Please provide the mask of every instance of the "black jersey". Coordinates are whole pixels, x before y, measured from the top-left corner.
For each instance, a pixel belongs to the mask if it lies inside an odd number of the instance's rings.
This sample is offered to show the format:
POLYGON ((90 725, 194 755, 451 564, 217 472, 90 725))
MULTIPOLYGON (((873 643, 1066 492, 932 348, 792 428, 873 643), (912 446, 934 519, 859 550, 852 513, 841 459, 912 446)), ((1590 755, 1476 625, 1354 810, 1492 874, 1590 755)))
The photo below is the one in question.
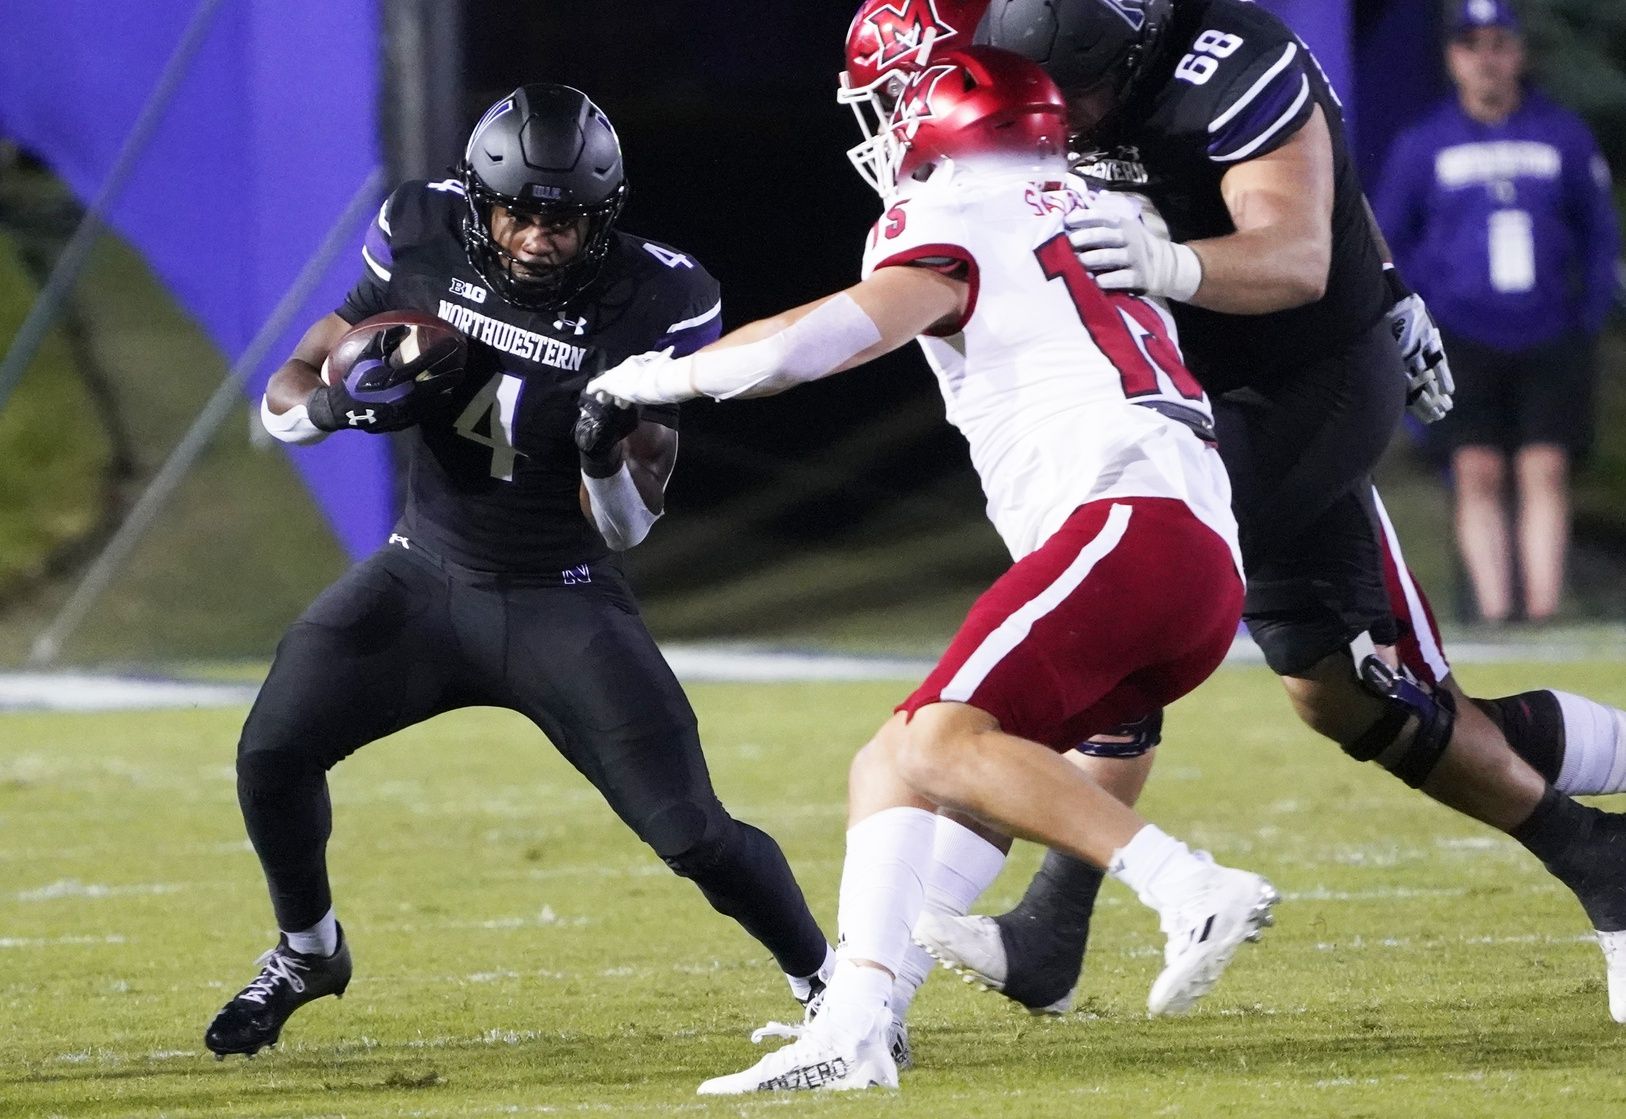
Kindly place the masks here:
MULTIPOLYGON (((401 531, 414 542, 459 565, 487 571, 556 573, 603 558, 607 547, 579 508, 579 459, 572 436, 580 390, 590 377, 636 354, 673 346, 680 357, 717 338, 721 327, 719 284, 692 256, 632 234, 616 232, 597 281, 560 310, 534 312, 513 307, 488 285, 466 258, 460 227, 466 210, 462 184, 448 181, 404 183, 386 200, 364 241, 364 273, 337 313, 350 323, 386 310, 417 310, 434 314, 466 333, 470 341, 469 373, 445 401, 413 429, 408 490, 401 531)), ((677 427, 676 408, 644 408, 643 417, 677 427)))
POLYGON ((1302 128, 1320 105, 1331 135, 1335 178, 1331 266, 1325 295, 1313 304, 1264 315, 1227 315, 1184 304, 1172 305, 1188 366, 1211 392, 1273 381, 1329 350, 1352 342, 1381 318, 1388 304, 1381 273, 1381 256, 1369 224, 1360 184, 1346 144, 1340 104, 1311 52, 1278 17, 1246 0, 1191 0, 1175 5, 1173 20, 1153 71, 1079 170, 1109 186, 1144 193, 1159 208, 1177 242, 1216 237, 1236 232, 1220 191, 1220 179, 1232 165, 1276 150, 1302 128))

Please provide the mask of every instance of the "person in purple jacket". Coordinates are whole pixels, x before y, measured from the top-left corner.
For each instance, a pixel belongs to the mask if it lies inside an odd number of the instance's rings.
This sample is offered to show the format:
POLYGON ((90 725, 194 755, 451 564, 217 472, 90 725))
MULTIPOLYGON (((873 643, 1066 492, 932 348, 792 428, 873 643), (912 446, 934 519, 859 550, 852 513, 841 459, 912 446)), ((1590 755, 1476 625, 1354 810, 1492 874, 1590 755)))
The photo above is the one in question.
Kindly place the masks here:
POLYGON ((1452 458, 1458 545, 1484 621, 1499 623, 1521 614, 1532 623, 1550 619, 1560 606, 1569 526, 1568 475, 1571 462, 1585 451, 1591 435, 1595 343, 1612 299, 1618 235, 1607 167, 1583 121, 1525 85, 1526 54, 1517 16, 1506 0, 1465 0, 1452 23, 1446 55, 1456 94, 1396 139, 1374 207, 1399 267, 1425 298, 1443 334, 1456 381, 1455 409, 1436 427, 1452 458), (1522 575, 1523 603, 1514 604, 1514 552, 1522 575), (1510 472, 1517 497, 1515 516, 1507 493, 1510 472))

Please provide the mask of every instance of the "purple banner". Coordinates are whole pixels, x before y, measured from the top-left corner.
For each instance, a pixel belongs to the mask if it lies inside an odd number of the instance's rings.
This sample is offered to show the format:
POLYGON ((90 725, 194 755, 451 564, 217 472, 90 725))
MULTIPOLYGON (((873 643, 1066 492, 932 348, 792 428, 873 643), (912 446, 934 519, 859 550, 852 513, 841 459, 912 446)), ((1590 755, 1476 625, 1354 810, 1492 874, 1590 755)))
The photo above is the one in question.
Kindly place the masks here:
MULTIPOLYGON (((215 15, 204 43, 106 220, 135 247, 229 359, 240 355, 378 160, 376 119, 380 33, 377 0, 226 0, 215 15)), ((0 133, 47 161, 85 202, 94 198, 202 0, 147 0, 139 5, 108 5, 102 0, 0 5, 0 133)), ((358 557, 383 543, 393 520, 392 474, 386 440, 344 433, 314 447, 288 449, 346 552, 358 557)), ((323 279, 264 369, 254 371, 248 387, 254 399, 307 324, 337 306, 358 272, 363 222, 352 238, 354 246, 323 279)))

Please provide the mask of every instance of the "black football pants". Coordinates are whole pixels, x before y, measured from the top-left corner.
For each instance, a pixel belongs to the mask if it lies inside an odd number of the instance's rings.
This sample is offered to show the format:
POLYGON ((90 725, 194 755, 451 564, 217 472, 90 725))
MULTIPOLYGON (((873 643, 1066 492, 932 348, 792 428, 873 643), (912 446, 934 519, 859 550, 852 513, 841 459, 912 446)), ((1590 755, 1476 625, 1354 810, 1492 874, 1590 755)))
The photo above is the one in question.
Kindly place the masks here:
POLYGON ((1246 578, 1245 621, 1271 668, 1280 676, 1299 673, 1367 631, 1381 644, 1393 643, 1397 634, 1384 580, 1383 537, 1373 500, 1372 471, 1392 437, 1404 407, 1405 378, 1398 351, 1385 323, 1380 323, 1348 345, 1295 368, 1268 389, 1242 389, 1221 395, 1214 403, 1220 453, 1230 476, 1246 578))
POLYGON ((822 964, 827 946, 780 849, 770 836, 729 816, 715 795, 701 750, 693 710, 645 627, 623 578, 612 565, 536 578, 480 574, 438 563, 417 548, 392 544, 351 569, 318 598, 286 633, 241 735, 237 763, 239 801, 252 842, 264 868, 279 928, 298 931, 316 923, 332 904, 324 853, 332 824, 325 772, 363 745, 443 712, 474 705, 509 708, 529 717, 596 788, 620 818, 678 874, 693 879, 709 902, 759 940, 789 975, 810 975, 822 964))

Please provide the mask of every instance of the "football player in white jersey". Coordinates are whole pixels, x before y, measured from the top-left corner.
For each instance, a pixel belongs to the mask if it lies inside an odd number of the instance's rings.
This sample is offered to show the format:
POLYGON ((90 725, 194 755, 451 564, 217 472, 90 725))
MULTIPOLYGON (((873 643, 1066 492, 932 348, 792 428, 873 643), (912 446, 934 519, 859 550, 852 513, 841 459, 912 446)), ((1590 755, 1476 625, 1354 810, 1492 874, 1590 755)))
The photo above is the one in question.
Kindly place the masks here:
POLYGON ((966 437, 996 526, 1016 562, 974 605, 936 668, 855 758, 850 775, 847 850, 840 895, 842 947, 820 1011, 789 1044, 747 1070, 701 1084, 701 1094, 897 1084, 890 1048, 892 987, 929 891, 972 887, 932 881, 938 808, 965 813, 1008 835, 1047 844, 1104 867, 1159 913, 1167 939, 1164 968, 1147 999, 1152 1014, 1182 1013, 1212 987, 1238 947, 1268 926, 1276 891, 1259 875, 1220 866, 1153 826, 1059 755, 1089 735, 1138 718, 1192 690, 1220 663, 1237 629, 1242 591, 1228 481, 1212 443, 1209 402, 1181 363, 1169 322, 1158 307, 1134 295, 1103 293, 1068 245, 1064 217, 1093 200, 1066 185, 1066 111, 1060 92, 1037 65, 1002 51, 978 47, 939 53, 907 80, 872 153, 887 209, 869 238, 862 282, 841 293, 746 326, 687 358, 642 354, 591 380, 586 391, 623 403, 766 395, 854 367, 921 336, 945 399, 948 417, 966 437))

